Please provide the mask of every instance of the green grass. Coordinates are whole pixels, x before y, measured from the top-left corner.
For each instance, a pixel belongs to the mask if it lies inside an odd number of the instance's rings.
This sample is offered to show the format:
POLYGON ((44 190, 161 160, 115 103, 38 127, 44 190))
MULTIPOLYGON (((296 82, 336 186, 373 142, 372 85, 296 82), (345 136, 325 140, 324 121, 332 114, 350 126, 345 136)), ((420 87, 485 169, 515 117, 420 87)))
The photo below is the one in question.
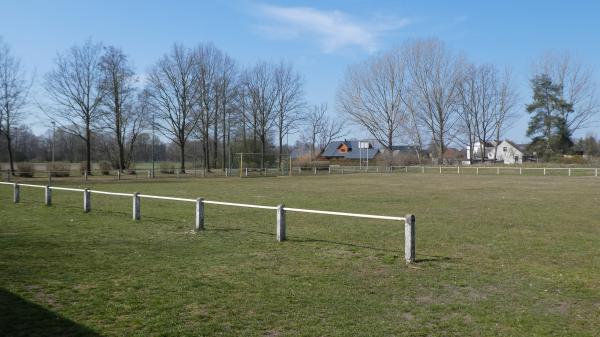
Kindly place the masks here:
POLYGON ((142 221, 131 221, 131 199, 92 195, 92 212, 84 215, 80 193, 54 191, 54 206, 44 207, 42 190, 23 187, 21 204, 13 205, 11 186, 0 186, 0 335, 45 335, 321 336, 599 336, 600 312, 600 178, 586 177, 487 176, 354 174, 350 175, 236 179, 232 178, 164 180, 156 182, 108 182, 89 185, 99 189, 261 204, 402 216, 410 212, 417 216, 417 264, 406 266, 403 259, 403 224, 398 222, 288 213, 288 242, 275 241, 275 212, 206 205, 206 232, 193 233, 194 205, 164 201, 142 200, 142 221))

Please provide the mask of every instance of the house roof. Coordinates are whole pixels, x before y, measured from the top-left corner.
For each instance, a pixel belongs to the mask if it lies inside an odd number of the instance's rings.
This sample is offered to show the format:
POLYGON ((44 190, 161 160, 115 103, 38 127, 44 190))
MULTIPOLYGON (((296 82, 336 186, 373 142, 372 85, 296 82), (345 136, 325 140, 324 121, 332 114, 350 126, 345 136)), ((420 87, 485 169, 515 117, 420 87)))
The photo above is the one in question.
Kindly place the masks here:
POLYGON ((371 144, 372 148, 368 149, 359 149, 358 145, 359 141, 352 140, 352 141, 345 140, 343 141, 333 141, 328 144, 326 148, 322 151, 321 156, 323 157, 330 158, 359 159, 372 159, 378 154, 379 150, 372 142, 371 144), (348 152, 343 152, 339 151, 340 146, 344 144, 348 147, 348 152))
POLYGON ((509 140, 505 140, 505 142, 509 144, 518 150, 522 152, 525 152, 526 148, 527 148, 528 144, 517 144, 509 140))

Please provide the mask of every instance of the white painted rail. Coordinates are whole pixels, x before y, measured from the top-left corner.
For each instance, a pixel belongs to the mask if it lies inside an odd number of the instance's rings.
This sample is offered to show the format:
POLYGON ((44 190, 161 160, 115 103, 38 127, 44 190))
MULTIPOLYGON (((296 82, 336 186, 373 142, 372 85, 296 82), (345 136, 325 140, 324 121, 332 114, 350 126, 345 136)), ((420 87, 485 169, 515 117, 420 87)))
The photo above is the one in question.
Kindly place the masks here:
POLYGON ((97 194, 113 196, 133 197, 133 220, 141 220, 141 207, 140 198, 172 201, 187 202, 192 202, 196 204, 196 230, 200 231, 204 229, 204 205, 208 204, 237 207, 260 209, 273 210, 277 210, 276 225, 277 241, 286 241, 286 212, 295 212, 328 215, 385 220, 400 221, 404 221, 405 225, 405 259, 408 263, 415 262, 415 217, 411 214, 401 217, 330 211, 285 207, 284 205, 272 206, 259 205, 208 200, 201 198, 194 199, 143 194, 138 192, 132 193, 112 192, 96 190, 61 187, 56 187, 45 185, 22 184, 18 183, 0 182, 0 184, 7 185, 12 185, 14 189, 14 202, 18 203, 20 199, 20 187, 44 188, 46 192, 45 195, 45 205, 51 206, 51 197, 50 190, 59 190, 77 192, 83 192, 83 198, 84 212, 91 212, 91 194, 97 194))
POLYGON ((310 209, 304 209, 284 207, 284 211, 296 212, 309 213, 318 214, 331 215, 364 218, 377 219, 384 220, 405 221, 405 217, 400 217, 384 216, 364 214, 354 213, 339 212, 329 211, 314 210, 310 209))

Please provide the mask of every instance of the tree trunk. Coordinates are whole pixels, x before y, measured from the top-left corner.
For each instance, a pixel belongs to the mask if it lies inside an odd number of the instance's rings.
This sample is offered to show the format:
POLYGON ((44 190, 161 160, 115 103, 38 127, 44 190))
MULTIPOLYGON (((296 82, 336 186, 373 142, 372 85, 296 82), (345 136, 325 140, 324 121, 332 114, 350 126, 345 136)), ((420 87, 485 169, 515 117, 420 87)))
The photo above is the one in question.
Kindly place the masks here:
POLYGON ((91 175, 91 132, 89 124, 89 120, 86 126, 86 137, 85 141, 86 145, 86 172, 88 176, 91 175))
POLYGON ((186 173, 185 168, 185 142, 181 142, 180 147, 180 169, 181 173, 185 174, 186 173))
POLYGON ((10 130, 7 129, 5 133, 7 142, 7 146, 8 150, 10 167, 10 174, 13 176, 15 176, 14 162, 13 156, 12 145, 12 137, 10 134, 10 130))

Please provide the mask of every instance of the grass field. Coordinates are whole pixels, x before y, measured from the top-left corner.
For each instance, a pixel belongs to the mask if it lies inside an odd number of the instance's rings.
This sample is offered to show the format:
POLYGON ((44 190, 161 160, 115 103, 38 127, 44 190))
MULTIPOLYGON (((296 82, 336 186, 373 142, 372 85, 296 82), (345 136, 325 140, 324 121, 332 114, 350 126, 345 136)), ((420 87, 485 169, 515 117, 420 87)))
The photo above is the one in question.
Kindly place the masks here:
POLYGON ((406 266, 403 257, 403 223, 398 222, 288 213, 288 242, 275 241, 275 212, 206 205, 206 232, 193 233, 194 205, 142 199, 142 221, 131 221, 131 199, 93 195, 91 213, 83 214, 81 193, 54 191, 52 207, 43 206, 43 190, 22 188, 22 203, 13 205, 11 186, 0 186, 0 335, 171 336, 600 336, 600 178, 586 177, 465 176, 461 175, 350 175, 265 178, 231 178, 164 180, 156 182, 107 182, 90 184, 98 189, 250 203, 401 216, 413 212, 417 218, 417 263, 406 266))

